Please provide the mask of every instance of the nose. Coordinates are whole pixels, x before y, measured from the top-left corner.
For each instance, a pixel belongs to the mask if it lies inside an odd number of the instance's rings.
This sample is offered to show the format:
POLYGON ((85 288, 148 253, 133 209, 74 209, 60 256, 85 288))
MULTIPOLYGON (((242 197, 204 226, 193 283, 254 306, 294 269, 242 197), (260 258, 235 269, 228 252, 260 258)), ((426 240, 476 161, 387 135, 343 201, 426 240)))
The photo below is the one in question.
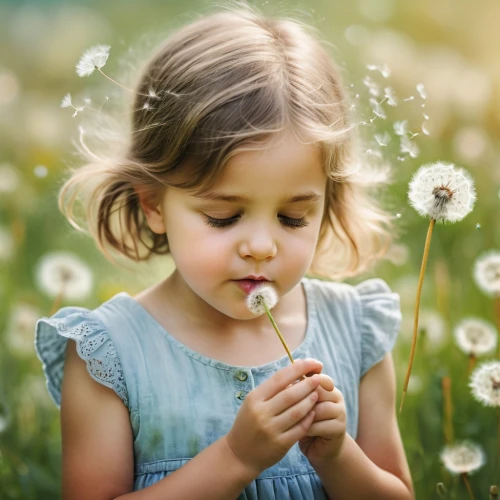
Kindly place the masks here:
POLYGON ((247 233, 243 238, 239 246, 239 253, 242 258, 246 258, 251 257, 258 260, 264 260, 272 258, 276 255, 277 249, 276 243, 271 233, 271 232, 261 229, 247 233))

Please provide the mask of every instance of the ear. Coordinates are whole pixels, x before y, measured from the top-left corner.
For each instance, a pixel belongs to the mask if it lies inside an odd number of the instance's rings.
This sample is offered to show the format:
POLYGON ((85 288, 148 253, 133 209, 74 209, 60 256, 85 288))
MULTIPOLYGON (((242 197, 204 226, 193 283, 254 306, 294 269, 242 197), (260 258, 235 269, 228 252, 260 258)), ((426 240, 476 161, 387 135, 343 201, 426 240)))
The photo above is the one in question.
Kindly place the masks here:
POLYGON ((160 202, 156 202, 152 201, 151 197, 146 195, 144 192, 134 189, 139 199, 139 203, 146 218, 146 220, 151 231, 157 234, 162 234, 166 233, 166 230, 163 217, 163 214, 161 210, 161 198, 160 202))

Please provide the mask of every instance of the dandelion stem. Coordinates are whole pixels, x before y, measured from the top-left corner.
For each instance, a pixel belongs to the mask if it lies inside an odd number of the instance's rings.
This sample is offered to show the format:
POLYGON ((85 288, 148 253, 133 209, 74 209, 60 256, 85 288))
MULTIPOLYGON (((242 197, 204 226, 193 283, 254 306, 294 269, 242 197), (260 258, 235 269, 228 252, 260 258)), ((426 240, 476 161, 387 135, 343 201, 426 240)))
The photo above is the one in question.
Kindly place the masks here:
POLYGON ((496 355, 497 359, 500 359, 500 294, 496 294, 495 299, 495 310, 496 322, 497 330, 499 338, 497 340, 497 350, 496 355))
POLYGON ((110 77, 106 74, 99 68, 97 66, 98 71, 104 76, 114 83, 126 90, 131 91, 129 92, 135 93, 135 91, 119 83, 110 77))
MULTIPOLYGON (((269 319, 271 323, 279 337, 292 363, 294 363, 295 362, 289 349, 271 313, 265 302, 266 301, 262 301, 262 304, 269 319)), ((301 379, 305 379, 305 376, 302 376, 301 379)))
POLYGON ((436 220, 431 218, 425 243, 417 291, 414 319, 414 326, 413 337, 410 356, 408 367, 404 384, 402 398, 399 412, 401 413, 410 377, 415 351, 418 329, 418 324, 420 301, 421 294, 430 245, 433 230, 436 220))
POLYGON ((444 418, 445 422, 444 429, 445 441, 449 444, 453 442, 453 435, 452 412, 451 389, 451 381, 450 377, 446 376, 442 378, 442 384, 444 404, 444 418))
POLYGON ((476 355, 475 357, 474 353, 470 353, 469 355, 468 374, 469 376, 474 368, 476 360, 476 355))
POLYGON ((462 473, 461 475, 463 479, 469 494, 470 498, 470 499, 474 500, 474 496, 471 488, 470 483, 467 476, 467 473, 462 473))

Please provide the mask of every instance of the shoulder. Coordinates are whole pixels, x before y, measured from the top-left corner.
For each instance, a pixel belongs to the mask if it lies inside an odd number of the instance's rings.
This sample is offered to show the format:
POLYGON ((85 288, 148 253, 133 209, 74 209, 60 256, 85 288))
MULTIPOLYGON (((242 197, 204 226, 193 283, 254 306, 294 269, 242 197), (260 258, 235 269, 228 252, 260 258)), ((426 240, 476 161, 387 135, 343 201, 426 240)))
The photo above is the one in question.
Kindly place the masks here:
POLYGON ((42 364, 47 383, 47 388, 56 405, 60 408, 62 383, 68 340, 73 340, 75 344, 75 351, 85 364, 88 375, 97 382, 114 390, 126 406, 128 406, 128 397, 120 361, 115 344, 107 327, 100 317, 99 308, 92 310, 81 307, 63 307, 51 317, 42 317, 37 321, 35 329, 35 351, 42 364))

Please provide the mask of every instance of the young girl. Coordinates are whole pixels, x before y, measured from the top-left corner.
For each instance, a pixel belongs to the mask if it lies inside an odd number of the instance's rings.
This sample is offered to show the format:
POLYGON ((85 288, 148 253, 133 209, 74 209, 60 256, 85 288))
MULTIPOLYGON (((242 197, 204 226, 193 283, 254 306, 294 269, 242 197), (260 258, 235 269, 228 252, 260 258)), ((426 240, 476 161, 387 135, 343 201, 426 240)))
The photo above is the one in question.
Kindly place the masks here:
POLYGON ((368 175, 357 163, 347 100, 335 65, 309 28, 289 19, 270 19, 249 7, 222 10, 183 27, 164 42, 146 63, 135 90, 130 140, 119 161, 99 163, 95 158, 70 177, 61 191, 61 206, 74 225, 72 201, 81 194, 88 209, 88 228, 100 247, 139 261, 156 254, 171 254, 176 267, 174 273, 133 297, 122 291, 94 310, 66 306, 51 317, 38 320, 35 343, 51 395, 61 411, 62 445, 62 489, 65 500, 156 499, 413 499, 411 480, 395 416, 395 379, 391 353, 400 325, 399 299, 381 279, 370 279, 356 286, 305 277, 306 272, 337 278, 356 274, 380 257, 387 245, 389 218, 367 194, 368 175), (246 296, 262 283, 273 287, 280 299, 272 312, 296 360, 292 364, 266 315, 254 316, 246 307, 246 296))

